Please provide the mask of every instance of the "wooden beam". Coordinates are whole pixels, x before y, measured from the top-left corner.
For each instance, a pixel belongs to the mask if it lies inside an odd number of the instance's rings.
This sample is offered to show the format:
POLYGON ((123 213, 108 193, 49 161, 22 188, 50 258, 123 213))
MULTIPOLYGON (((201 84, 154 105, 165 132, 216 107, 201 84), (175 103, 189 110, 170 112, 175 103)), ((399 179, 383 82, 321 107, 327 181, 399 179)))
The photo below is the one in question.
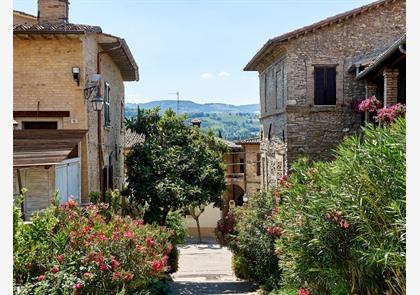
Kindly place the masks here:
POLYGON ((13 111, 13 117, 70 117, 70 111, 13 111))

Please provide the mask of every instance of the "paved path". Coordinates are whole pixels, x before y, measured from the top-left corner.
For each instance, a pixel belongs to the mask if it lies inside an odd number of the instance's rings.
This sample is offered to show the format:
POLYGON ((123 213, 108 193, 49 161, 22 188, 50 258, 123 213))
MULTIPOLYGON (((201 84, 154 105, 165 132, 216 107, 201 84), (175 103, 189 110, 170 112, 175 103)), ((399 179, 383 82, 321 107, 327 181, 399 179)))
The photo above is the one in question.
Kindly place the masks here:
POLYGON ((196 295, 205 294, 226 295, 233 294, 238 295, 242 294, 251 295, 257 294, 254 287, 250 283, 238 280, 231 271, 231 262, 232 254, 228 249, 210 241, 205 244, 189 244, 177 247, 180 251, 179 264, 179 271, 172 275, 173 281, 171 286, 174 293, 180 295, 196 295))

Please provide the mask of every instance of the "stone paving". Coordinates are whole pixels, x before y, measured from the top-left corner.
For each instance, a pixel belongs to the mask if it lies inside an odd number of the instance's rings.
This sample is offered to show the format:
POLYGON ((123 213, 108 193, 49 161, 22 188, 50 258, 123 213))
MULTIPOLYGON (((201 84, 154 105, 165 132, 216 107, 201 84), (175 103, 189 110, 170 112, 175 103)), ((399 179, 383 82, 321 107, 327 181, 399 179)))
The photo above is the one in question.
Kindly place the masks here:
POLYGON ((234 275, 231 268, 231 263, 232 253, 225 247, 221 247, 213 241, 209 240, 201 244, 196 244, 190 243, 177 247, 180 251, 179 264, 179 271, 172 275, 173 280, 171 287, 174 294, 184 295, 201 294, 230 295, 228 294, 237 295, 241 294, 252 295, 257 294, 253 285, 248 282, 238 280, 234 275))

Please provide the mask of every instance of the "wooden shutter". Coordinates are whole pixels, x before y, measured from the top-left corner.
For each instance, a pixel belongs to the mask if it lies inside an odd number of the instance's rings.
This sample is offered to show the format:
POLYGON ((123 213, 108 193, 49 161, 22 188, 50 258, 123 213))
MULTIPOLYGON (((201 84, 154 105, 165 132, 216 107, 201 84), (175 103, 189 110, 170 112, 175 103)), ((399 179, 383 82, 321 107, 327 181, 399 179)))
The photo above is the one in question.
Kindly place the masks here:
POLYGON ((324 101, 324 86, 325 82, 324 67, 316 66, 314 69, 314 101, 315 105, 321 105, 325 104, 324 101))
POLYGON ((328 105, 335 105, 336 103, 336 68, 334 67, 326 67, 326 97, 325 104, 328 105))
POLYGON ((335 66, 315 66, 314 71, 314 101, 315 105, 336 105, 336 70, 335 66))

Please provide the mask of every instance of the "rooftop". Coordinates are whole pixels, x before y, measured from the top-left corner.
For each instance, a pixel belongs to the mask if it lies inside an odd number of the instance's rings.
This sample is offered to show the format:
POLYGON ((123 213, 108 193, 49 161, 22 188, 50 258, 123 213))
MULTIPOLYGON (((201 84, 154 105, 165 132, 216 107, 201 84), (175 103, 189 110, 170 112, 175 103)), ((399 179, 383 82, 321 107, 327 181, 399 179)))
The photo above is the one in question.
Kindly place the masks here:
POLYGON ((253 137, 251 138, 243 139, 239 141, 238 141, 235 143, 239 145, 254 144, 260 144, 260 139, 257 137, 253 137))
POLYGON ((143 143, 145 139, 144 135, 139 134, 135 132, 130 129, 126 129, 124 141, 124 149, 130 149, 135 145, 141 143, 143 143))
POLYGON ((293 38, 297 38, 303 35, 317 30, 332 24, 341 22, 350 18, 353 18, 361 14, 384 5, 391 2, 393 2, 396 0, 380 0, 343 13, 341 13, 312 24, 287 33, 281 35, 268 40, 263 46, 244 68, 245 71, 255 71, 257 65, 263 58, 266 54, 275 48, 278 44, 286 42, 293 38))
MULTIPOLYGON (((37 22, 35 23, 19 23, 13 25, 13 33, 16 35, 29 35, 36 34, 40 35, 63 34, 72 34, 81 35, 91 33, 99 34, 98 44, 105 50, 114 49, 106 53, 113 59, 120 70, 124 81, 139 81, 139 74, 138 67, 132 54, 125 40, 116 36, 104 33, 103 32, 100 26, 94 26, 82 24, 77 24, 62 22, 56 23, 58 22, 37 22)), ((25 13, 18 11, 13 12, 20 15, 25 13)))

